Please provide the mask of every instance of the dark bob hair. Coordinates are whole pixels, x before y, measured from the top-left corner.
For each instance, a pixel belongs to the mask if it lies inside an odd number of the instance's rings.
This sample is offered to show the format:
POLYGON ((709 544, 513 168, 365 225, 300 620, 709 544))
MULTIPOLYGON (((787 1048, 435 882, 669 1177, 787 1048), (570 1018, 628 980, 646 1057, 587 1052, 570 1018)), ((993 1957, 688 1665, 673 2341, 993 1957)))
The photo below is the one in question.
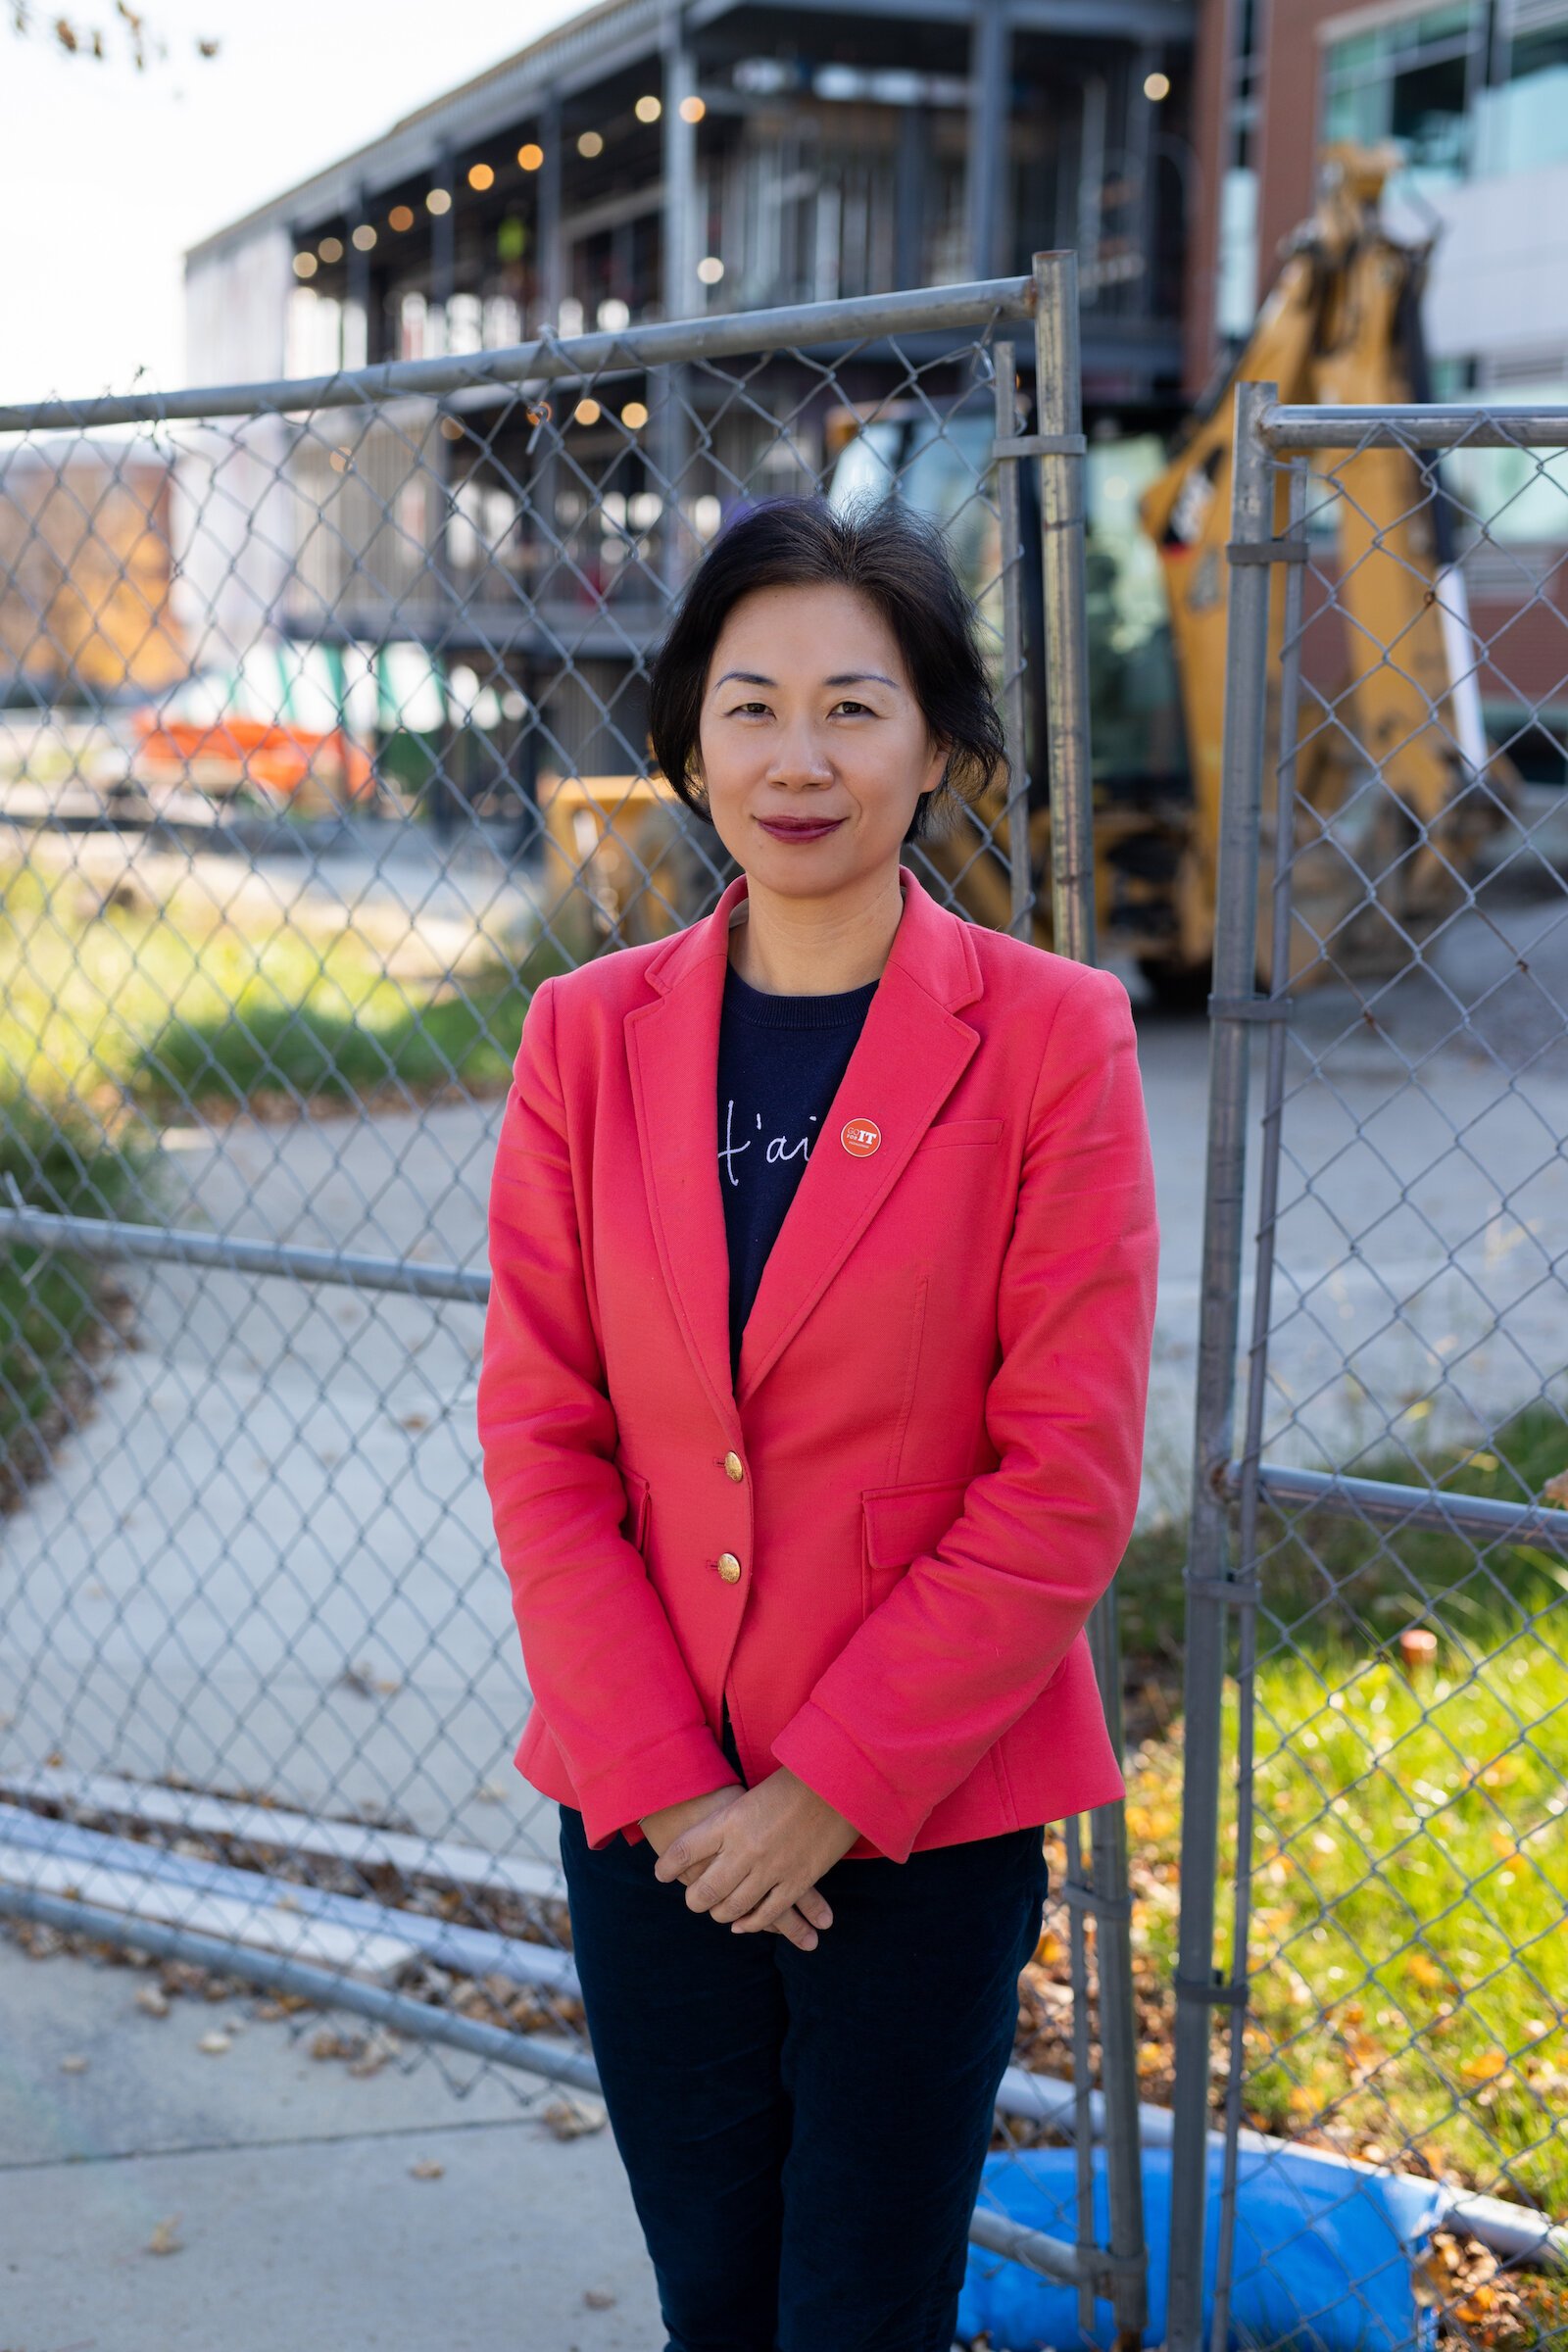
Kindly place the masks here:
POLYGON ((694 777, 702 701, 715 646, 728 613, 744 595, 761 588, 830 585, 853 589, 872 603, 890 628, 933 740, 951 748, 942 783, 919 799, 904 840, 916 841, 932 832, 932 805, 977 801, 1005 764, 1005 743, 975 634, 975 610, 956 577, 940 528, 892 498, 837 510, 818 497, 767 500, 733 520, 710 546, 687 586, 677 612, 651 667, 649 720, 653 754, 663 775, 694 812, 711 822, 705 796, 694 777))

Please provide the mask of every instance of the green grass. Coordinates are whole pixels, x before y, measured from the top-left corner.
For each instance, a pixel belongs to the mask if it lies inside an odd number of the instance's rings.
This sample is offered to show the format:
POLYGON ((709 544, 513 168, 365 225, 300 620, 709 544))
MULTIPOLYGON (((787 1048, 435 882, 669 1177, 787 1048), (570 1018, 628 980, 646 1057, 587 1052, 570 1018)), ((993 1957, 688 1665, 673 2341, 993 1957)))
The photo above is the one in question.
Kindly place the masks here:
MULTIPOLYGON (((476 1096, 505 1089, 531 989, 565 961, 548 942, 517 971, 497 966, 466 984, 394 982, 370 945, 353 933, 318 942, 277 920, 260 932, 231 923, 193 880, 161 911, 130 904, 90 912, 86 885, 22 865, 0 872, 0 1199, 9 1199, 8 1174, 31 1205, 72 1213, 154 1218, 158 1130, 172 1119, 235 1110, 266 1096, 362 1101, 390 1086, 417 1096, 455 1082, 476 1096)), ((68 1402, 71 1374, 100 1342, 113 1279, 101 1261, 21 1246, 0 1248, 0 1503, 39 1470, 68 1402)))
MULTIPOLYGON (((1385 1535, 1314 1512, 1266 1522, 1257 1643, 1250 1952, 1252 1983, 1243 2092, 1249 2121, 1269 2132, 1335 2135, 1401 2161, 1411 2152, 1484 2189, 1568 2213, 1568 1568, 1533 1545, 1495 1544, 1483 1552, 1444 1534, 1385 1535), (1431 1668, 1400 1663, 1397 1633, 1417 1616, 1439 1639, 1431 1668)), ((1180 1732, 1147 1743, 1129 1783, 1129 1844, 1146 1891, 1138 1912, 1141 1955, 1153 1983, 1168 1985, 1173 1968, 1182 1761, 1180 1732)), ((1550 1403, 1516 1414, 1485 1449, 1433 1450, 1426 1464, 1444 1487, 1524 1499, 1568 1464, 1568 1423, 1550 1403)), ((1180 1600, 1167 1590, 1171 1538, 1157 1532, 1130 1561, 1130 1600, 1156 1638, 1145 1654, 1165 1678, 1180 1600)), ((1227 1684, 1221 1881, 1234 1872, 1236 1690, 1227 1684)), ((1412 1478, 1416 1467, 1407 1455, 1359 1466, 1366 1475, 1412 1478)), ((1232 1916, 1224 1889, 1215 1950, 1228 1951, 1232 1916)))
MULTIPOLYGON (((1282 1514, 1264 1509, 1259 1515, 1259 1551, 1265 1610, 1259 1644, 1286 1640, 1308 1649, 1392 1637, 1432 1610, 1455 1630, 1484 1644, 1493 1632, 1506 1633, 1521 1608, 1535 1613, 1568 1593, 1568 1565, 1530 1545, 1494 1544, 1479 1555, 1469 1541, 1432 1532, 1373 1531, 1358 1521, 1319 1510, 1282 1514)), ((1445 1491, 1521 1502, 1539 1498, 1547 1479, 1568 1469, 1568 1411, 1538 1400, 1509 1418, 1487 1445, 1425 1449, 1389 1446, 1350 1465, 1355 1476, 1410 1486, 1432 1480, 1445 1491)), ((1135 1536, 1117 1579, 1123 1646, 1144 1671, 1168 1680, 1182 1659, 1186 1528, 1171 1520, 1135 1536)))
MULTIPOLYGON (((47 1434, 74 1370, 91 1354, 103 1331, 106 1277, 102 1264, 78 1254, 21 1244, 0 1248, 0 1510, 43 1468, 47 1434)), ((12 1204, 11 1181, 26 1204, 61 1213, 101 1216, 128 1213, 147 1196, 147 1152, 117 1149, 85 1118, 0 1094, 0 1200, 12 1204)))
POLYGON ((262 1093, 361 1100, 389 1085, 419 1092, 455 1082, 477 1096, 505 1088, 530 994, 544 975, 566 968, 561 951, 544 941, 517 969, 498 965, 464 982, 392 980, 375 951, 352 931, 325 941, 305 936, 282 920, 261 933, 230 923, 194 885, 163 912, 115 907, 92 917, 76 911, 73 890, 24 868, 12 874, 0 904, 0 1089, 44 1102, 74 1097, 106 1111, 119 1102, 157 1117, 236 1107, 262 1093))
MULTIPOLYGON (((1453 1656, 1424 1689, 1381 1657, 1272 1661, 1260 1670, 1250 1935, 1252 1983, 1243 2098, 1251 2123, 1282 2134, 1333 2124, 1396 2160, 1410 2151, 1483 2188, 1568 2212, 1568 2142, 1560 2129, 1568 2085, 1568 1656, 1543 1627, 1488 1660, 1453 1656)), ((1129 1785, 1129 1838, 1135 1854, 1174 1861, 1182 1768, 1179 1740, 1149 1745, 1129 1785)), ((1142 1919, 1147 1959, 1165 1983, 1174 1964, 1174 1912, 1153 1904, 1142 1919)), ((1235 1857, 1235 1804, 1229 1789, 1222 1809, 1222 1856, 1235 1857)), ((1229 1949, 1231 1907, 1222 1898, 1216 1951, 1229 1949)), ((1226 1697, 1227 1753, 1234 1753, 1235 1690, 1226 1697)))
POLYGON ((528 994, 511 983, 477 988, 466 995, 411 1005, 404 990, 384 983, 351 997, 340 976, 323 975, 292 999, 275 968, 239 987, 231 1005, 206 1005, 188 991, 184 1009, 146 1042, 126 1077, 130 1094, 147 1108, 239 1106, 263 1091, 358 1102, 390 1085, 417 1093, 456 1082, 475 1096, 506 1087, 520 1031, 528 994))

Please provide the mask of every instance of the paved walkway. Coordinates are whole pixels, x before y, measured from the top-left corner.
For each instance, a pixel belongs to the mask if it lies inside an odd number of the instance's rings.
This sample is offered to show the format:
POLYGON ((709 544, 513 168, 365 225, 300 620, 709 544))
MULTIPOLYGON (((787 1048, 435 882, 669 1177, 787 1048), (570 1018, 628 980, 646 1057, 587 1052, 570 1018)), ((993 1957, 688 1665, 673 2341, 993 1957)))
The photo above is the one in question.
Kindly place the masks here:
POLYGON ((538 2112, 556 2093, 475 2077, 474 2063, 450 2052, 356 2079, 343 2061, 309 2054, 319 2015, 263 2023, 253 1994, 217 2003, 177 1994, 162 2019, 136 2005, 158 1973, 69 1956, 33 1959, 0 1932, 0 2344, 6 2352, 661 2352, 665 2338, 625 2178, 607 2127, 560 2139, 538 2112), (220 2056, 198 2046, 215 2031, 232 2034, 220 2056), (178 2250, 150 2250, 166 2234, 178 2250))

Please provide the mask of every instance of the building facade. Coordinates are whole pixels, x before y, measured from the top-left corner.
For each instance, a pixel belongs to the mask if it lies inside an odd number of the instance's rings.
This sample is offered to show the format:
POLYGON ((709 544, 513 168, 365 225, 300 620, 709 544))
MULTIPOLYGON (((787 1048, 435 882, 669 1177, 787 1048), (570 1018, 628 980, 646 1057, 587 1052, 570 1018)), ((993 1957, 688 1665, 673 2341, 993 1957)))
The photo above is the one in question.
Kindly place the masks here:
POLYGON ((1398 142, 1406 164, 1387 191, 1385 211, 1396 235, 1437 238, 1423 317, 1440 398, 1465 393, 1562 399, 1568 392, 1568 0, 1387 0, 1348 9, 1342 0, 1205 0, 1196 51, 1193 108, 1197 145, 1212 162, 1196 193, 1187 318, 1188 389, 1201 384, 1229 337, 1241 334, 1277 269, 1282 243, 1313 207, 1317 153, 1328 141, 1398 142))
POLYGON ((196 247, 188 258, 190 380, 232 380, 241 355, 261 376, 518 342, 551 325, 558 333, 996 275, 1026 268, 1035 248, 1071 245, 1080 253, 1089 372, 1156 395, 1172 383, 1192 164, 1185 108, 1196 9, 1191 0, 862 0, 852 7, 744 5, 738 0, 604 0, 513 58, 392 127, 386 136, 196 247), (243 295, 257 340, 236 351, 232 294, 243 295))

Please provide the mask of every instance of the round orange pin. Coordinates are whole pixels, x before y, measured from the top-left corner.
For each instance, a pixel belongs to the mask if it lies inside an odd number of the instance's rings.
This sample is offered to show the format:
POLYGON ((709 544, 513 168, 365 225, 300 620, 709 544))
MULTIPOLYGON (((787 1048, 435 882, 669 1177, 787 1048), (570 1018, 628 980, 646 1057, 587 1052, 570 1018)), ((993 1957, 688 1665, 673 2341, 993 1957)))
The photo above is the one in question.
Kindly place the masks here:
POLYGON ((881 1139, 880 1129, 874 1121, 862 1118, 855 1118, 846 1122, 841 1130, 841 1144, 852 1156, 868 1157, 878 1150, 881 1139))

